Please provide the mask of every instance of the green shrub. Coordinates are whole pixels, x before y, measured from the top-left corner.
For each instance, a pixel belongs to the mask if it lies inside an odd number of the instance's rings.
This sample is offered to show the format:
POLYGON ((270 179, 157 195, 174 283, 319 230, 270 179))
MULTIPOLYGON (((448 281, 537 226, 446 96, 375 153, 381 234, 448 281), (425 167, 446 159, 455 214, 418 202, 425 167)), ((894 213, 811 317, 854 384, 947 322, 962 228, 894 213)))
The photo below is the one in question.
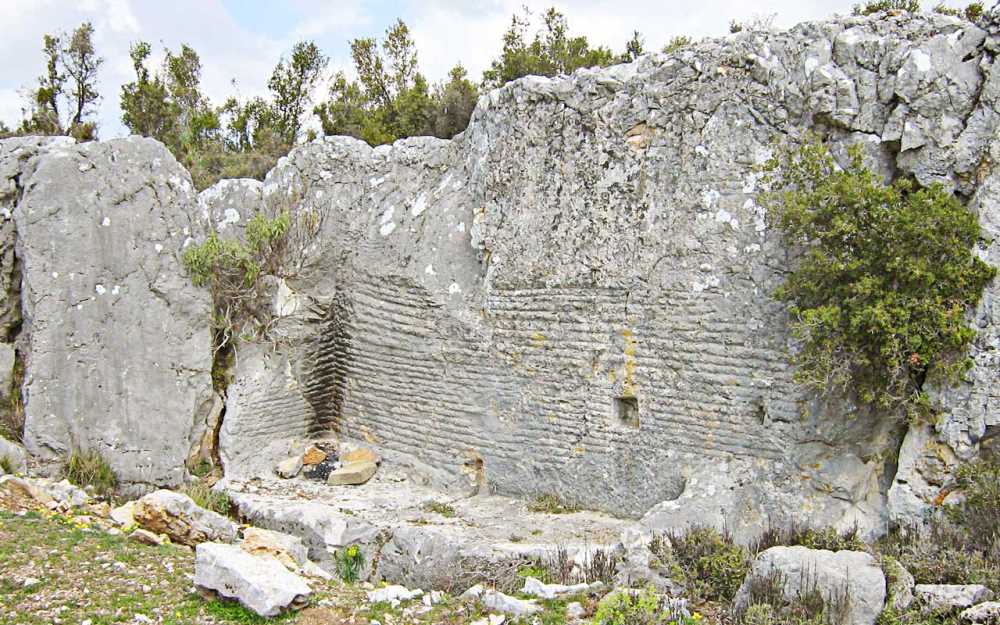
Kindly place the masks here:
POLYGON ((682 36, 676 36, 670 39, 667 44, 663 47, 662 51, 665 53, 671 53, 676 51, 691 44, 693 40, 688 36, 680 35, 682 36))
POLYGON ((10 474, 15 473, 13 461, 7 456, 5 455, 0 457, 0 467, 5 473, 10 474))
POLYGON ((364 557, 358 545, 351 545, 337 551, 334 556, 335 563, 338 575, 344 582, 351 583, 357 582, 365 563, 364 557))
POLYGON ((983 4, 978 2, 974 2, 961 9, 950 7, 942 3, 937 5, 933 9, 935 13, 963 18, 973 22, 978 21, 983 15, 985 10, 983 4))
MULTIPOLYGON (((243 240, 223 239, 214 232, 201 244, 188 247, 184 252, 182 259, 194 286, 209 286, 213 297, 216 350, 221 352, 229 346, 233 332, 262 333, 267 324, 267 306, 258 302, 259 277, 266 274, 280 275, 285 258, 291 221, 288 212, 282 212, 278 217, 270 218, 258 213, 246 223, 243 240)), ((216 372, 213 366, 213 383, 218 384, 224 383, 225 379, 216 379, 225 372, 216 372)))
POLYGON ((965 498, 960 503, 946 506, 942 512, 930 518, 926 527, 896 529, 877 544, 878 550, 885 556, 893 557, 913 575, 917 583, 946 584, 978 583, 986 586, 995 592, 1000 592, 1000 466, 983 460, 963 465, 957 472, 956 484, 965 498))
POLYGON ((12 375, 12 382, 6 407, 0 404, 0 437, 17 442, 23 442, 23 434, 25 417, 24 404, 21 390, 25 373, 24 362, 16 351, 12 375))
POLYGON ((848 530, 840 532, 831 527, 826 527, 818 529, 804 526, 793 522, 781 527, 770 526, 750 545, 749 552, 756 554, 775 546, 803 546, 813 549, 820 549, 833 551, 848 550, 865 550, 865 544, 858 536, 858 530, 856 526, 848 530))
POLYGON ((964 529, 974 541, 973 547, 981 551, 987 551, 995 548, 1000 542, 1000 465, 982 459, 959 467, 956 476, 956 485, 964 495, 964 499, 959 505, 949 506, 947 512, 952 521, 964 529))
POLYGON ((681 581, 688 586, 693 598, 704 600, 731 600, 738 589, 750 568, 749 554, 743 548, 735 544, 728 532, 720 532, 714 528, 705 526, 692 526, 684 530, 669 535, 669 554, 667 549, 668 542, 661 539, 651 544, 651 551, 663 562, 672 562, 681 581))
POLYGON ((790 304, 793 336, 801 343, 795 358, 798 382, 821 392, 853 392, 861 402, 889 411, 901 411, 911 418, 928 418, 933 411, 923 383, 930 376, 943 383, 955 383, 970 366, 967 351, 976 334, 966 321, 966 313, 978 303, 984 288, 997 272, 972 253, 981 232, 977 218, 939 183, 923 189, 902 178, 889 185, 863 165, 860 146, 850 148, 850 164, 840 171, 824 145, 811 141, 797 149, 783 151, 768 163, 769 184, 782 190, 764 194, 762 200, 797 258, 792 273, 774 295, 790 304))
POLYGON ((651 586, 641 591, 617 590, 602 599, 592 621, 593 625, 674 625, 696 623, 701 619, 686 618, 679 612, 673 609, 673 605, 658 595, 651 586))
POLYGON ((544 494, 537 497, 529 503, 527 507, 530 512, 553 514, 563 514, 577 512, 578 508, 564 501, 556 495, 552 494, 544 494))
POLYGON ((198 481, 190 484, 185 487, 182 492, 192 499, 198 506, 216 512, 225 516, 229 516, 232 510, 232 503, 229 497, 225 492, 212 490, 212 488, 203 481, 198 481))
POLYGON ((82 488, 92 487, 95 494, 100 497, 106 497, 112 495, 117 485, 117 477, 109 464, 97 450, 81 450, 77 449, 72 452, 63 467, 62 476, 73 484, 82 488))
POLYGON ((885 12, 901 12, 916 13, 921 10, 919 0, 869 0, 863 4, 856 4, 853 8, 853 14, 857 16, 870 15, 885 12))
POLYGON ((432 501, 426 503, 423 507, 424 510, 428 512, 435 513, 447 518, 453 518, 456 514, 454 507, 442 502, 432 501))
POLYGON ((978 546, 978 537, 946 518, 933 517, 925 528, 896 529, 878 542, 877 550, 884 555, 893 557, 912 574, 917 583, 932 584, 960 584, 975 583, 982 584, 995 591, 1000 591, 1000 550, 996 543, 985 548, 978 546))
POLYGON ((787 579, 781 571, 772 568, 768 573, 751 575, 747 581, 746 592, 746 607, 735 611, 735 622, 742 625, 781 625, 785 624, 806 625, 835 625, 844 622, 850 605, 847 587, 837 589, 829 596, 824 596, 818 585, 818 580, 814 573, 803 572, 799 584, 800 591, 792 597, 785 597, 785 587, 787 579))

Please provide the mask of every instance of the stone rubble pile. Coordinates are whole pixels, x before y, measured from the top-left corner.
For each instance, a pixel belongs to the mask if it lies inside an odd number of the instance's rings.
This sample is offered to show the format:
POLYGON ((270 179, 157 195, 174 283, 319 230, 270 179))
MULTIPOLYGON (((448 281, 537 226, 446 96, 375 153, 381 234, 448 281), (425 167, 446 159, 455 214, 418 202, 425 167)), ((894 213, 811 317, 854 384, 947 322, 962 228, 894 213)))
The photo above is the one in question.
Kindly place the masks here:
POLYGON ((348 442, 339 442, 327 440, 310 444, 302 453, 296 453, 278 462, 274 468, 274 472, 279 478, 292 479, 300 474, 309 480, 326 481, 329 485, 343 486, 353 486, 365 484, 374 476, 381 462, 381 457, 369 448, 348 442))

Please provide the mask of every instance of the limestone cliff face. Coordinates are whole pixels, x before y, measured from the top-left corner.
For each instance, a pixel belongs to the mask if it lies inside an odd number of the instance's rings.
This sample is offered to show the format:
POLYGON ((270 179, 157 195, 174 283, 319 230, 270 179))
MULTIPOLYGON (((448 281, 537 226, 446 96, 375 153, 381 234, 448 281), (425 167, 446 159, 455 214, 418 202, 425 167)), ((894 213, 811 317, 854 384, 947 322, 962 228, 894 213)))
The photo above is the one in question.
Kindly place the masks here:
MULTIPOLYGON (((193 237, 209 228, 235 234, 253 213, 289 210, 309 227, 285 278, 275 287, 275 344, 241 344, 220 435, 220 455, 232 477, 269 472, 292 440, 329 431, 367 440, 437 485, 467 492, 484 488, 525 497, 552 492, 581 505, 637 516, 658 527, 696 521, 723 524, 746 536, 771 521, 793 518, 880 530, 891 514, 911 518, 942 493, 951 463, 971 457, 1000 420, 996 405, 996 289, 991 287, 974 319, 981 332, 972 354, 978 365, 966 384, 941 394, 949 410, 938 427, 912 431, 844 402, 818 402, 792 384, 784 309, 769 296, 787 269, 786 253, 757 203, 758 166, 776 145, 818 131, 842 154, 851 143, 863 142, 871 164, 887 175, 910 174, 923 184, 941 180, 969 199, 989 235, 981 254, 1000 265, 1000 251, 992 241, 1000 220, 997 128, 1000 78, 993 69, 998 34, 946 16, 903 16, 879 19, 845 18, 801 25, 785 33, 750 32, 559 79, 525 78, 482 97, 468 130, 451 142, 418 137, 375 149, 348 138, 326 138, 294 150, 263 182, 225 181, 194 198, 160 201, 166 219, 196 219, 193 237)), ((200 403, 175 417, 190 426, 174 438, 190 442, 200 403)), ((204 294, 185 287, 164 301, 189 298, 204 305, 204 294)), ((81 429, 91 432, 102 422, 95 416, 81 429)))

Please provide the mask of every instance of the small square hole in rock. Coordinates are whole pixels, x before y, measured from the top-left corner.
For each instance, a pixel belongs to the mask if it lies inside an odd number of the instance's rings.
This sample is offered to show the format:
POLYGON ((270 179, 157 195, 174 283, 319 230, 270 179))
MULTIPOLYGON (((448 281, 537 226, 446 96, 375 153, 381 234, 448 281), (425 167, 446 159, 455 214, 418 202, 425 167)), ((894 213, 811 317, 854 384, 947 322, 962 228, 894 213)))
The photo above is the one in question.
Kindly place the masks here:
POLYGON ((620 397, 613 400, 613 410, 615 421, 618 425, 622 425, 630 428, 637 429, 640 427, 639 411, 638 399, 634 397, 620 397))

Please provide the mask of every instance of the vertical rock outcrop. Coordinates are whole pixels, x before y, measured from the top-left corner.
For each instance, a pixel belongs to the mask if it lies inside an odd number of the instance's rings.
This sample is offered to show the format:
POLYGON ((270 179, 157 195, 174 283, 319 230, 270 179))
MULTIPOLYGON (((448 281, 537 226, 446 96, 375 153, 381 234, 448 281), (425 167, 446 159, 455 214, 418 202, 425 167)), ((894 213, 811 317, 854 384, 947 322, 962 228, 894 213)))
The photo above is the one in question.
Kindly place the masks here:
POLYGON ((195 193, 187 173, 161 144, 149 139, 127 139, 77 145, 67 139, 44 141, 12 139, 1 143, 0 160, 5 183, 16 183, 17 195, 8 205, 15 232, 14 253, 20 274, 19 315, 23 317, 17 350, 25 365, 22 393, 25 404, 24 442, 30 453, 56 463, 76 448, 98 451, 107 459, 123 483, 140 487, 181 484, 186 473, 185 462, 213 396, 211 378, 210 300, 205 292, 192 288, 180 262, 181 249, 194 234, 195 193))

